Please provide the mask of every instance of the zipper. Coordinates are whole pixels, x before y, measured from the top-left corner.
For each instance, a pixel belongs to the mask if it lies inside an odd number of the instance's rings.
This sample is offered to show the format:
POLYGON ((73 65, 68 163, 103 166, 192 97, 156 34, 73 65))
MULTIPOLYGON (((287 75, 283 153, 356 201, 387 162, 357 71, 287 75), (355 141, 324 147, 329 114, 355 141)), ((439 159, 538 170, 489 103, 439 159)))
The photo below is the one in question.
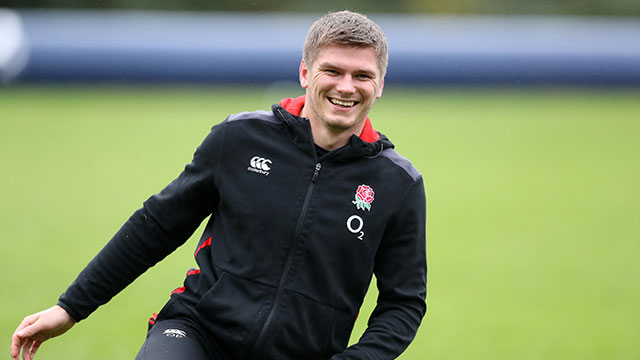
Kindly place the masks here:
POLYGON ((249 359, 253 358, 257 349, 261 346, 279 303, 283 292, 284 286, 288 277, 288 274, 292 265, 294 256, 300 239, 299 239, 302 228, 311 197, 321 169, 321 163, 316 163, 314 172, 307 190, 303 204, 296 226, 294 234, 294 245, 289 252, 285 265, 277 290, 274 302, 269 312, 260 332, 249 353, 249 359))

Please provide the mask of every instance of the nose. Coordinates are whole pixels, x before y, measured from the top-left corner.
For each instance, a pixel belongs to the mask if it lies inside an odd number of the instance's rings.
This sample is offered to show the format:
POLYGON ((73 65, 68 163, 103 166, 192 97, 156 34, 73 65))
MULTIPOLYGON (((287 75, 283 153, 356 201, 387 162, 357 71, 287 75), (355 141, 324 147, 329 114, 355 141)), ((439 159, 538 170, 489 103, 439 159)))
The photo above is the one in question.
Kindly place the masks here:
POLYGON ((342 76, 337 85, 336 88, 337 91, 344 94, 352 94, 356 92, 356 90, 354 80, 352 76, 347 74, 347 75, 342 76))

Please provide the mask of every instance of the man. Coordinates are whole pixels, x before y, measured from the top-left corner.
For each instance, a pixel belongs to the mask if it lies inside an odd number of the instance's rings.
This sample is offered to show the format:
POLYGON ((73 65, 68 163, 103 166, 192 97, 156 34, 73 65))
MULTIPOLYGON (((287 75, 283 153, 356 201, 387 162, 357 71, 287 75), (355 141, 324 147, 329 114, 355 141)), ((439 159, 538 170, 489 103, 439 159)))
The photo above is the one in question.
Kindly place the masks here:
POLYGON ((305 42, 299 77, 306 96, 284 100, 269 111, 235 114, 213 128, 181 175, 164 189, 147 200, 73 282, 54 307, 25 318, 13 335, 11 349, 13 358, 31 359, 43 341, 63 333, 109 300, 142 273, 184 243, 206 217, 211 215, 194 255, 200 268, 189 270, 183 286, 173 291, 167 304, 150 322, 148 335, 136 359, 391 359, 397 357, 412 341, 426 309, 425 198, 422 177, 408 161, 396 153, 390 140, 373 129, 367 114, 382 93, 388 57, 386 39, 380 28, 365 16, 345 11, 326 15, 313 24, 305 42), (359 342, 347 348, 348 340, 373 273, 377 277, 378 303, 359 342))

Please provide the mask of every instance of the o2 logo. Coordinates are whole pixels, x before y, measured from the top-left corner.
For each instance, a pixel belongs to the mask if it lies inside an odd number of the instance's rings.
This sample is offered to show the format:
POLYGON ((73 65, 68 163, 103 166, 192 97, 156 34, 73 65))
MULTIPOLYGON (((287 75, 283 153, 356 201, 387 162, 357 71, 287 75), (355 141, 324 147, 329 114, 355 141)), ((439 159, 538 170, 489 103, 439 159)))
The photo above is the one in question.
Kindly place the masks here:
POLYGON ((364 223, 363 219, 360 216, 356 215, 352 215, 347 219, 346 224, 347 228, 350 232, 354 234, 358 234, 357 238, 362 241, 364 236, 364 231, 362 231, 362 230, 364 223))

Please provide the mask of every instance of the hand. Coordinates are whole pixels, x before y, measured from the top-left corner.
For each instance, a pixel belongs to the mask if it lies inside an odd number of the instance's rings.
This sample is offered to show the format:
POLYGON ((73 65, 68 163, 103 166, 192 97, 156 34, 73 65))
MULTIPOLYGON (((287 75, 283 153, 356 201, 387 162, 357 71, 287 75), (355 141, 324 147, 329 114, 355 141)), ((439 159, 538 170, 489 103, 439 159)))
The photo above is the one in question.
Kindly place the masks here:
POLYGON ((55 305, 47 310, 25 317, 12 336, 11 351, 12 360, 18 360, 21 351, 24 360, 31 360, 42 343, 46 340, 55 337, 64 333, 76 323, 62 307, 55 305))

